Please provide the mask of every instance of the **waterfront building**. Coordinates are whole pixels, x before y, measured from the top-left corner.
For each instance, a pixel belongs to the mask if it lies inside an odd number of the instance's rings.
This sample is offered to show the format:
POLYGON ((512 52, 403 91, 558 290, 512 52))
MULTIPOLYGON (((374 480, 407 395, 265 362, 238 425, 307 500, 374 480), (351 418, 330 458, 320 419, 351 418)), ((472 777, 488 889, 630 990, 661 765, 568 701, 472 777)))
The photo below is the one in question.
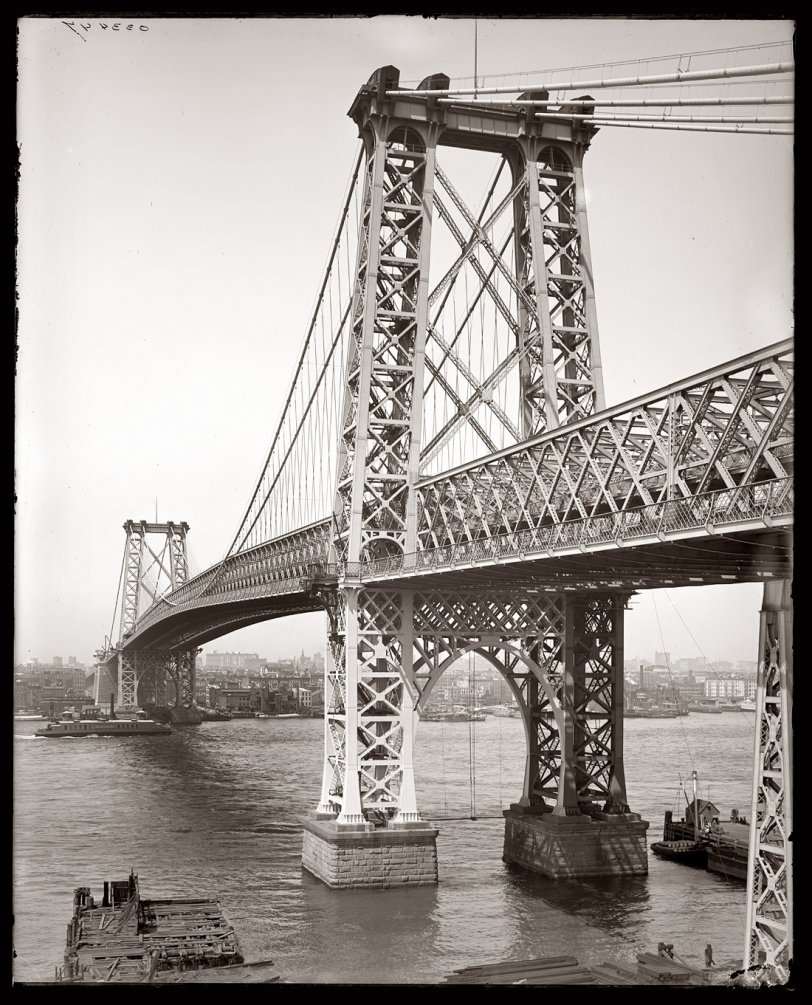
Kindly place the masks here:
POLYGON ((746 696, 745 681, 741 679, 736 679, 728 677, 722 678, 707 677, 704 683, 704 696, 710 698, 740 698, 744 699, 746 696))
POLYGON ((232 670, 259 671, 263 661, 257 653, 225 652, 215 651, 205 653, 205 670, 232 670))

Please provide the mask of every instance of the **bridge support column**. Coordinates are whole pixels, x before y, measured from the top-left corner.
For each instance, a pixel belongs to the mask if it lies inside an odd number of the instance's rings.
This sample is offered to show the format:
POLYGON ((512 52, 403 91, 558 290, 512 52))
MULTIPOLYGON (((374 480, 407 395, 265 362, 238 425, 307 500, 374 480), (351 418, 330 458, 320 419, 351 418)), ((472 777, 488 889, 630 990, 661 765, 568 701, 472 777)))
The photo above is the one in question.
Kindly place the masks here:
POLYGON ((118 656, 118 683, 115 704, 118 709, 128 709, 137 707, 137 687, 138 681, 136 661, 138 655, 119 651, 118 656))
POLYGON ((167 704, 168 680, 174 684, 174 702, 170 709, 171 721, 177 723, 201 723, 202 715, 194 699, 197 649, 179 652, 171 652, 164 650, 119 650, 118 655, 118 679, 115 706, 118 711, 134 710, 145 703, 167 704))
POLYGON ((167 651, 135 650, 118 650, 118 678, 116 691, 115 708, 119 711, 130 711, 140 707, 145 700, 144 690, 151 692, 150 697, 154 696, 163 682, 164 690, 170 655, 167 651))
POLYGON ((792 849, 793 820, 792 807, 792 738, 791 734, 793 669, 791 584, 788 579, 765 583, 760 622, 753 792, 747 886, 747 917, 744 965, 747 969, 762 964, 772 968, 779 982, 786 982, 793 955, 793 872, 792 849))
POLYGON ((196 666, 197 648, 188 651, 174 652, 169 656, 167 670, 175 685, 175 700, 171 710, 171 722, 179 724, 197 724, 202 722, 202 715, 195 701, 196 666))
POLYGON ((545 741, 534 746, 540 752, 537 772, 526 771, 525 793, 520 801, 505 812, 504 861, 556 878, 602 875, 636 875, 648 872, 646 837, 648 823, 628 810, 622 752, 623 667, 623 619, 625 595, 563 597, 563 668, 558 684, 560 707, 558 717, 543 705, 535 714, 545 741), (540 778, 550 778, 556 759, 558 763, 558 785, 554 807, 533 791, 540 778), (550 731, 558 732, 558 744, 550 744, 550 731))
POLYGON ((343 588, 326 605, 331 619, 330 655, 325 677, 325 755, 321 797, 318 808, 304 823, 302 867, 332 888, 429 885, 437 883, 436 829, 422 819, 417 809, 413 765, 413 741, 416 718, 413 697, 403 663, 410 665, 413 641, 408 613, 410 599, 399 593, 343 588))

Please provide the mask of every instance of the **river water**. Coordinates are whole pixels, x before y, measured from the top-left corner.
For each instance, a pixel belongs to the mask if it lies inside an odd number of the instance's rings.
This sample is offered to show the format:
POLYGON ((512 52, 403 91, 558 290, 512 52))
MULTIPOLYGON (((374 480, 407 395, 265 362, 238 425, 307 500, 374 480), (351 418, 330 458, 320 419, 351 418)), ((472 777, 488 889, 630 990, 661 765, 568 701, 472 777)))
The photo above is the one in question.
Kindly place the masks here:
MULTIPOLYGON (((650 857, 647 877, 557 881, 509 867, 502 860, 503 821, 499 812, 519 797, 525 751, 521 721, 490 717, 483 724, 421 722, 416 737, 416 785, 422 815, 438 825, 439 885, 429 888, 334 892, 301 869, 302 819, 318 803, 323 747, 323 722, 311 719, 236 720, 177 727, 170 736, 46 740, 33 737, 40 721, 14 721, 14 978, 20 982, 50 980, 62 955, 74 888, 86 884, 99 896, 104 879, 123 879, 134 868, 144 897, 216 895, 237 931, 246 959, 273 958, 286 980, 301 984, 436 983, 457 968, 499 960, 571 954, 587 966, 609 959, 628 960, 666 940, 686 959, 702 965, 705 943, 712 942, 716 963, 737 967, 743 955, 746 915, 744 882, 650 857)), ((698 770, 701 797, 714 800, 725 819, 734 806, 750 818, 755 714, 739 710, 716 715, 694 714, 678 719, 625 719, 625 762, 630 807, 649 821, 648 844, 662 837, 663 811, 682 807, 678 784, 698 770)))

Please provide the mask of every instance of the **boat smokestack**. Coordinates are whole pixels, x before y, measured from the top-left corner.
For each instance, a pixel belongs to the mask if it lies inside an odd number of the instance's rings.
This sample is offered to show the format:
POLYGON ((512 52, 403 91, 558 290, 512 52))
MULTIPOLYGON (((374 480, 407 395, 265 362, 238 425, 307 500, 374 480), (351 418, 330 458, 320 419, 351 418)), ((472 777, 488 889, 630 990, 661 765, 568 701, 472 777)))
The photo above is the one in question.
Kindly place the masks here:
POLYGON ((114 708, 115 701, 115 697, 114 693, 110 693, 110 719, 116 719, 114 708))

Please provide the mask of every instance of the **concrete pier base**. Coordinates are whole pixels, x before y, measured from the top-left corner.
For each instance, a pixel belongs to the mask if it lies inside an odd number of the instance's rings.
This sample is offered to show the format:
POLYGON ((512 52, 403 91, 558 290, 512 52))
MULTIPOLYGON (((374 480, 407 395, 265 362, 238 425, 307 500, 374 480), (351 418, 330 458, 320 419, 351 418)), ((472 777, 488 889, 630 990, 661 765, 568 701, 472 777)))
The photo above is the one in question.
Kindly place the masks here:
POLYGON ((356 888, 389 888, 394 887, 436 885, 438 881, 436 842, 438 830, 427 823, 421 822, 377 828, 362 824, 358 830, 338 825, 334 821, 314 818, 304 820, 302 867, 333 889, 356 888))
POLYGON ((553 878, 576 878, 598 876, 646 875, 648 871, 646 835, 649 825, 635 813, 562 816, 530 810, 514 804, 510 809, 505 811, 504 861, 553 878))

